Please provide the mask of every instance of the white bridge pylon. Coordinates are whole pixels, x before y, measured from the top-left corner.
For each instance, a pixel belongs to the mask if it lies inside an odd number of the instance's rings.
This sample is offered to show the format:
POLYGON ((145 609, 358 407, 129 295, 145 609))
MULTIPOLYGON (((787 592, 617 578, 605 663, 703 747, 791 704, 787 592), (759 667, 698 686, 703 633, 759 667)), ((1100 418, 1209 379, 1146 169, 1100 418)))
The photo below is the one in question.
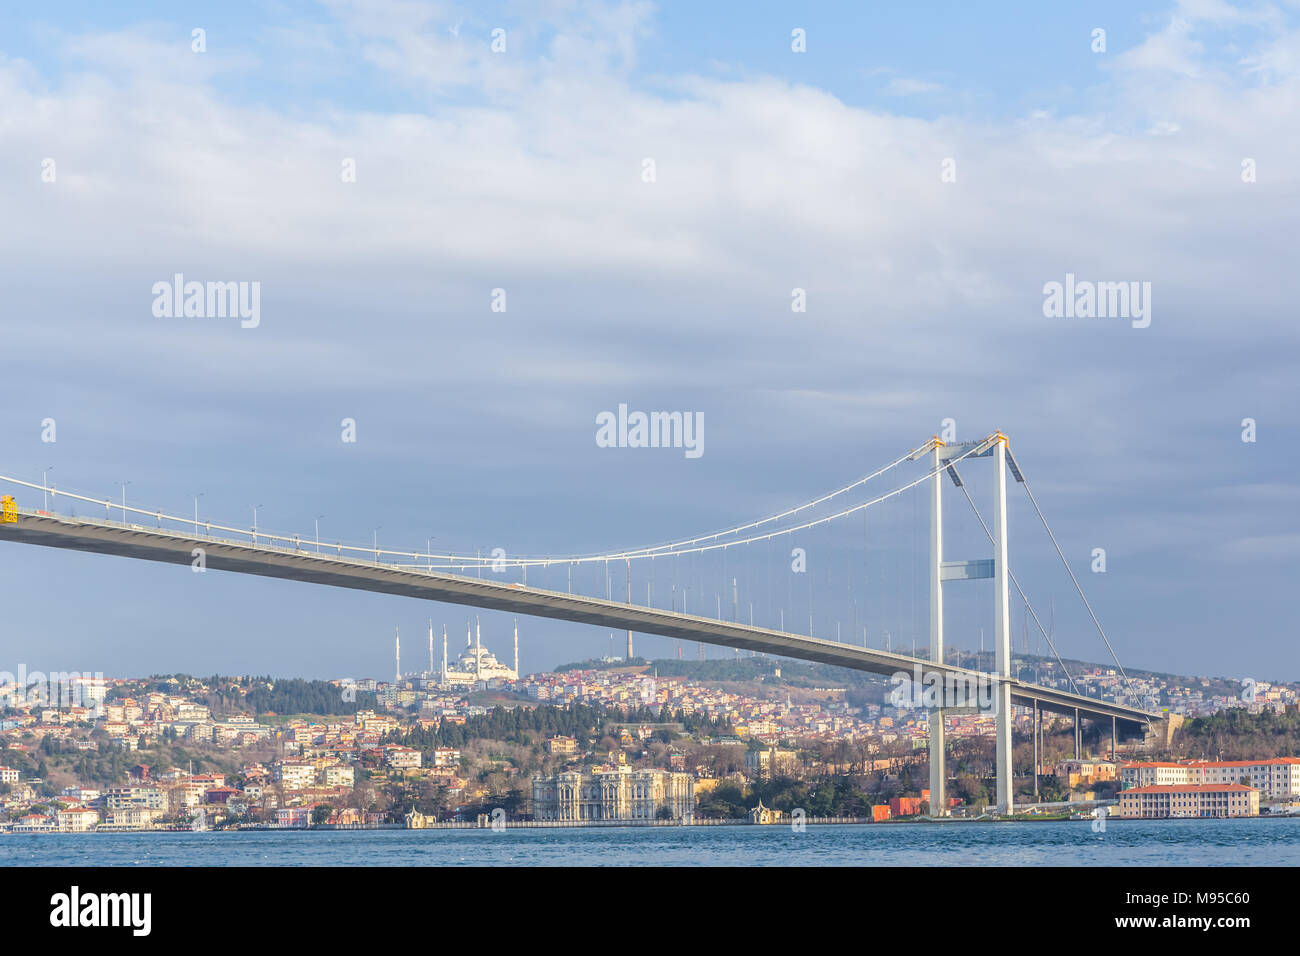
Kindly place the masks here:
MULTIPOLYGON (((1011 750, 1012 704, 1009 596, 1009 575, 1006 497, 1006 474, 1009 469, 1018 482, 1024 479, 1010 451, 1009 440, 1000 430, 989 438, 967 443, 945 443, 936 436, 912 454, 913 460, 929 453, 931 461, 929 588, 930 592, 930 661, 942 665, 944 661, 944 586, 947 582, 992 578, 994 583, 994 637, 996 652, 994 698, 996 726, 996 796, 998 812, 1007 816, 1014 812, 1014 801, 1011 750), (945 561, 943 543, 943 488, 945 472, 957 488, 963 485, 953 460, 992 457, 994 471, 993 558, 945 561)), ((933 816, 947 815, 944 714, 954 711, 971 712, 968 700, 948 700, 946 687, 929 716, 930 811, 933 816)))

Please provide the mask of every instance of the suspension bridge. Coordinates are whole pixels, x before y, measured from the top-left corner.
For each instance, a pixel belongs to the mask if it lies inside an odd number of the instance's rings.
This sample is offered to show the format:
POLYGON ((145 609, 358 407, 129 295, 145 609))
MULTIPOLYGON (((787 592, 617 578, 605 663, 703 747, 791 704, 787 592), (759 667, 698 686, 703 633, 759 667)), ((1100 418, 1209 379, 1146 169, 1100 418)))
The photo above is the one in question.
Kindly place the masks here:
POLYGON ((935 437, 860 479, 795 507, 731 528, 651 546, 585 555, 543 556, 395 550, 379 547, 321 543, 319 536, 270 534, 254 525, 247 529, 200 520, 196 509, 192 517, 139 508, 118 502, 0 475, 0 484, 43 493, 42 509, 22 507, 13 495, 5 495, 0 513, 0 540, 304 582, 383 593, 568 621, 627 632, 630 658, 633 632, 839 666, 886 676, 912 675, 930 690, 930 784, 932 813, 946 812, 945 716, 985 710, 995 715, 997 802, 1001 814, 1015 813, 1011 744, 1014 706, 1030 709, 1035 769, 1039 763, 1043 713, 1072 717, 1078 755, 1082 718, 1110 723, 1112 752, 1119 737, 1150 733, 1164 717, 1140 708, 1135 694, 1108 701, 1081 692, 1010 567, 1007 527, 1007 476, 1022 486, 1127 687, 1129 681, 1003 435, 1001 431, 974 441, 946 443, 935 437), (687 613, 687 590, 674 586, 666 607, 658 607, 649 581, 644 605, 633 601, 632 566, 667 562, 761 544, 839 522, 919 489, 928 497, 930 517, 926 571, 929 606, 929 640, 923 656, 814 636, 794 633, 783 625, 765 627, 741 621, 735 578, 732 582, 732 620, 724 620, 721 593, 716 596, 716 617, 687 613), (992 671, 953 665, 945 652, 944 593, 955 583, 983 579, 993 582, 995 667, 992 671), (1065 675, 1069 690, 1027 682, 1012 672, 1010 588, 1014 587, 1024 604, 1026 629, 1031 617, 1065 675), (949 561, 945 552, 944 487, 951 483, 969 504, 989 547, 988 556, 949 561), (991 522, 977 508, 958 465, 985 459, 992 464, 994 493, 991 522), (925 463, 924 473, 852 504, 832 504, 914 461, 925 463), (573 571, 594 566, 604 567, 604 596, 574 592, 573 571), (103 518, 58 513, 59 499, 105 509, 103 518), (628 585, 622 601, 614 599, 611 569, 625 565, 628 585), (528 571, 549 581, 563 571, 566 590, 527 584, 528 571))

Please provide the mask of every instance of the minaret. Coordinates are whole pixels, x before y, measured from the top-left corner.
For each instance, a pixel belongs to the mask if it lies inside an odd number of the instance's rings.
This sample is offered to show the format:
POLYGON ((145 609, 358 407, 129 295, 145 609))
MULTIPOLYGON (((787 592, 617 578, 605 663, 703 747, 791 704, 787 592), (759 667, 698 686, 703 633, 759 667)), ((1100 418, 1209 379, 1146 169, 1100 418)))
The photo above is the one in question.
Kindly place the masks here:
POLYGON ((514 678, 518 681, 519 675, 518 642, 518 636, 517 617, 514 622, 514 678))
POLYGON ((396 676, 395 683, 400 683, 401 678, 400 661, 400 631, 396 631, 395 643, 396 663, 396 676))
POLYGON ((441 673, 441 684, 447 685, 447 667, 448 661, 447 638, 447 628, 444 624, 443 643, 443 653, 441 673))
POLYGON ((480 676, 481 664, 481 625, 478 617, 476 615, 475 622, 475 659, 474 666, 476 679, 480 676))
POLYGON ((430 618, 429 625, 429 665, 428 676, 432 677, 434 670, 434 635, 432 621, 430 618))

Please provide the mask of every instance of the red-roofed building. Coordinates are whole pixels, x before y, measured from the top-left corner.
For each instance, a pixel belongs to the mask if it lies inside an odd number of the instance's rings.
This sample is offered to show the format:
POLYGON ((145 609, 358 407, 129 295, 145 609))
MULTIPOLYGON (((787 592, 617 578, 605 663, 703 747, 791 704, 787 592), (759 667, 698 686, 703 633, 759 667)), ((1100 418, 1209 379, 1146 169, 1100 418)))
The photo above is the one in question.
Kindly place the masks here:
POLYGON ((95 810, 80 806, 74 806, 57 812, 58 826, 61 831, 76 832, 86 832, 95 829, 99 821, 99 814, 95 810))
POLYGON ((1259 790, 1236 783, 1218 784, 1151 785, 1120 791, 1118 817, 1131 818, 1213 818, 1255 816, 1259 814, 1259 790))
POLYGON ((1279 799, 1300 795, 1300 758, 1286 757, 1266 760, 1238 761, 1139 762, 1122 765, 1120 777, 1124 789, 1156 785, 1210 784, 1240 783, 1244 780, 1268 798, 1279 799))

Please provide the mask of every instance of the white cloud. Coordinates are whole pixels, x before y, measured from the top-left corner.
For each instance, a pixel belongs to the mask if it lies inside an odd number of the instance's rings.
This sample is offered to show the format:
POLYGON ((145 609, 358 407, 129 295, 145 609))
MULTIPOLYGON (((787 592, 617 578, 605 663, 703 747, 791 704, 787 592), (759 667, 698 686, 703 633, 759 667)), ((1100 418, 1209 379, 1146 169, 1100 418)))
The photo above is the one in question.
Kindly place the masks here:
POLYGON ((907 96, 943 92, 944 85, 914 78, 896 77, 891 79, 887 87, 887 91, 890 95, 899 96, 907 96))

